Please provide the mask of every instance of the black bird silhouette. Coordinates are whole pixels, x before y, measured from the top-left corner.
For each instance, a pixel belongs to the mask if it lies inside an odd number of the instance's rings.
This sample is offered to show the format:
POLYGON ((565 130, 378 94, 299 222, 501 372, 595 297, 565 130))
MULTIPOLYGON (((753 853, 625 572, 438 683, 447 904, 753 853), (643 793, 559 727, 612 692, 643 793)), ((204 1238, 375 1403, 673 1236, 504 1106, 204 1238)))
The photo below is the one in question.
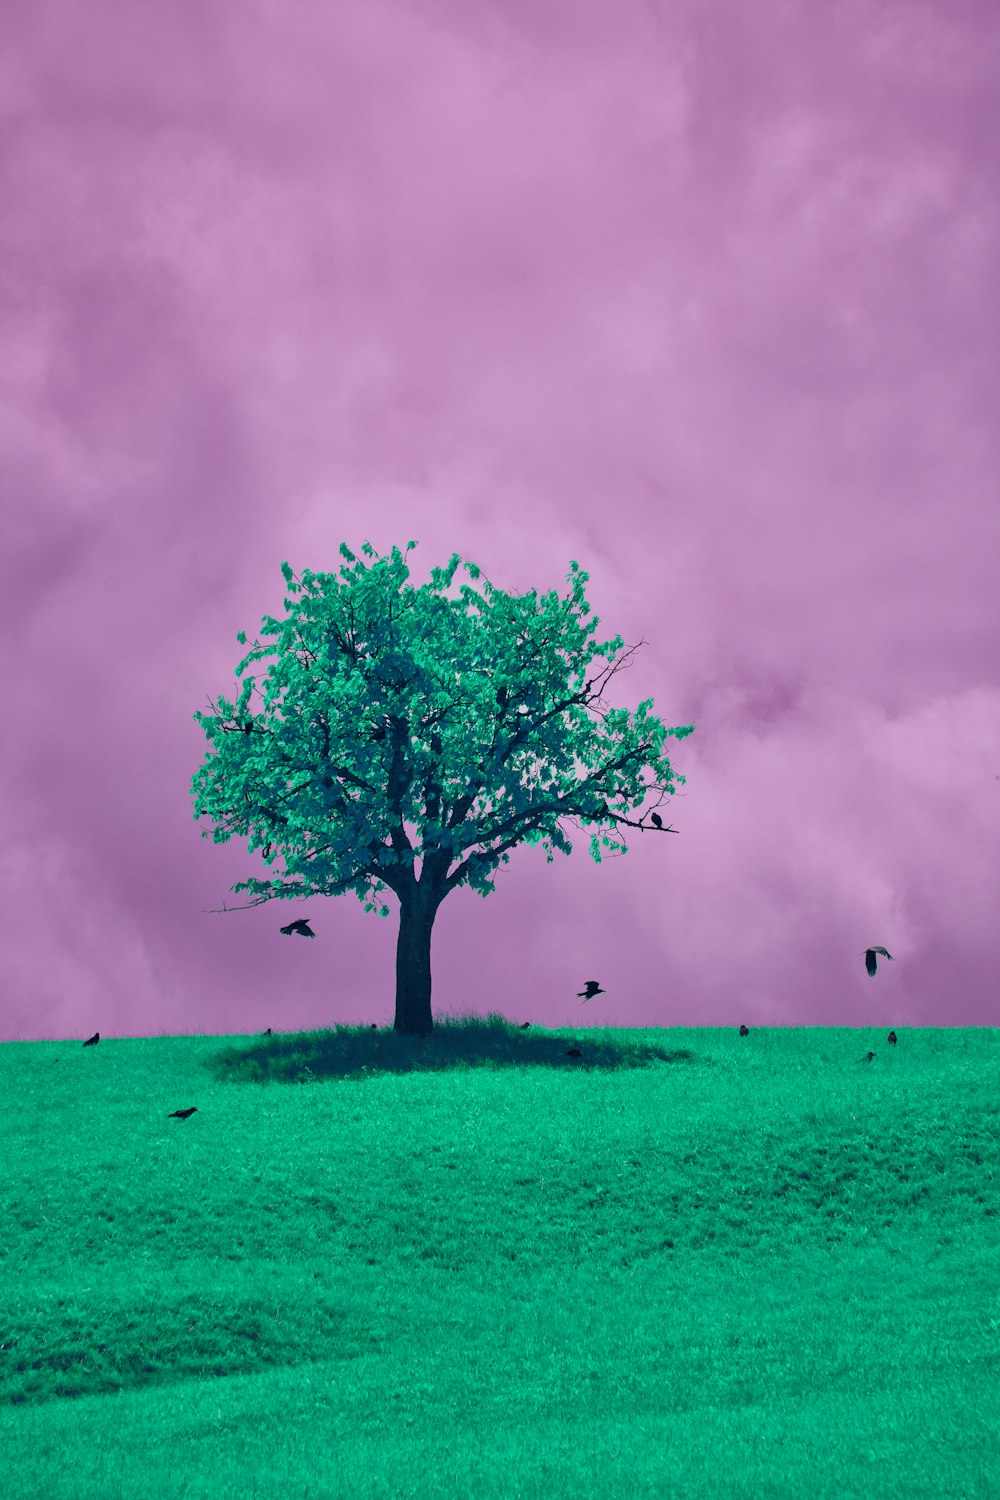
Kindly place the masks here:
POLYGON ((308 919, 297 919, 288 925, 281 928, 280 933, 290 935, 296 933, 305 937, 314 938, 315 934, 310 928, 308 924, 308 919))
POLYGON ((100 1040, 100 1033, 96 1031, 93 1036, 87 1040, 82 1045, 85 1047, 98 1044, 100 1040))
POLYGON ((740 1036, 745 1036, 749 1034, 749 1028, 745 1025, 740 1025, 739 1032, 740 1036))
POLYGON ((185 1110, 179 1110, 167 1116, 169 1118, 175 1118, 187 1119, 195 1112, 197 1112, 197 1107, 192 1107, 185 1110))
POLYGON ((887 1038, 888 1043, 892 1045, 897 1045, 897 1036, 894 1030, 891 1030, 887 1038))
POLYGON ((651 813, 651 820, 657 828, 662 828, 662 819, 655 811, 651 813))
POLYGON ((873 1060, 875 1055, 873 1051, 869 1051, 864 1058, 858 1060, 858 1062, 864 1062, 869 1063, 873 1060))
POLYGON ((521 1024, 519 1029, 528 1029, 531 1023, 526 1022, 521 1024))
POLYGON ((272 1029, 268 1027, 264 1033, 265 1036, 270 1037, 272 1034, 272 1029))
POLYGON ((877 970, 877 964, 876 955, 881 955, 891 960, 892 956, 885 947, 879 946, 873 946, 866 949, 865 954, 866 967, 869 976, 874 977, 877 970))
POLYGON ((586 1001, 592 998, 599 993, 607 993, 600 986, 597 981, 589 980, 585 982, 585 992, 578 992, 577 997, 582 998, 586 1001))
POLYGON ((567 1049, 566 1056, 577 1058, 583 1056, 580 1050, 575 1048, 567 1049))
POLYGON ((370 1027, 370 1029, 377 1030, 377 1025, 378 1024, 372 1023, 370 1027))

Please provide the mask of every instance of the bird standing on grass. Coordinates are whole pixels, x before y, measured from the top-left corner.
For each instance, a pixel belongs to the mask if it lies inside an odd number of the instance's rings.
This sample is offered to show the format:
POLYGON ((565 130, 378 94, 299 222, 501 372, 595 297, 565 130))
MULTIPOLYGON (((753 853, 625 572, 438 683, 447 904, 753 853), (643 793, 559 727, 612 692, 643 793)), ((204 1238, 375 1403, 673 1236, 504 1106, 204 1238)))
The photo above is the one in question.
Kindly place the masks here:
POLYGON ((185 1110, 179 1110, 167 1116, 169 1118, 176 1118, 187 1119, 195 1112, 197 1112, 197 1107, 192 1107, 185 1110))
POLYGON ((888 1043, 892 1045, 897 1045, 897 1037, 895 1031, 891 1030, 887 1038, 888 1043))
POLYGON ((268 1027, 264 1033, 266 1037, 272 1036, 272 1029, 268 1027))
POLYGON ((570 1057, 577 1058, 582 1056, 581 1050, 575 1048, 567 1049, 566 1055, 570 1057))
POLYGON ((521 1024, 519 1029, 528 1029, 531 1023, 527 1022, 521 1024))
POLYGON ((739 1033, 741 1037, 749 1035, 749 1028, 745 1025, 741 1025, 739 1029, 739 1033))
POLYGON ((93 1036, 84 1042, 82 1045, 86 1047, 98 1044, 100 1040, 100 1033, 96 1031, 93 1036))
POLYGON ((281 928, 280 930, 282 934, 290 935, 296 933, 305 937, 314 938, 315 934, 310 928, 308 924, 308 919, 297 919, 288 925, 281 928))
POLYGON ((865 950, 866 969, 870 977, 875 977, 877 969, 877 962, 876 955, 880 955, 890 960, 892 959, 892 955, 888 953, 887 948, 880 946, 871 946, 865 950))
POLYGON ((585 992, 578 992, 577 997, 582 998, 586 1001, 592 998, 599 993, 607 993, 600 986, 598 982, 590 980, 585 982, 585 992))
POLYGON ((858 1060, 859 1063, 869 1063, 873 1060, 875 1055, 873 1051, 869 1051, 864 1058, 858 1060))

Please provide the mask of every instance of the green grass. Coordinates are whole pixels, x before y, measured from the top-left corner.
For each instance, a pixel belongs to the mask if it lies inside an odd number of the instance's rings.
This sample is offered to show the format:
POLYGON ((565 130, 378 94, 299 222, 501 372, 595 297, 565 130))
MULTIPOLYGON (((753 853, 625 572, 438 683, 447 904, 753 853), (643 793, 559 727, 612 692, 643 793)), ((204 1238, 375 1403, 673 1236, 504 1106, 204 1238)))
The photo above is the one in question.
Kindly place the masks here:
POLYGON ((0 1049, 0 1445, 5 1500, 246 1500, 250 1497, 657 1497, 960 1500, 1000 1494, 1000 1221, 996 1030, 898 1030, 895 1050, 875 1030, 827 1029, 520 1030, 494 1016, 441 1022, 426 1044, 356 1027, 266 1038, 206 1036, 7 1044, 0 1049), (188 1121, 166 1116, 193 1104, 188 1121))

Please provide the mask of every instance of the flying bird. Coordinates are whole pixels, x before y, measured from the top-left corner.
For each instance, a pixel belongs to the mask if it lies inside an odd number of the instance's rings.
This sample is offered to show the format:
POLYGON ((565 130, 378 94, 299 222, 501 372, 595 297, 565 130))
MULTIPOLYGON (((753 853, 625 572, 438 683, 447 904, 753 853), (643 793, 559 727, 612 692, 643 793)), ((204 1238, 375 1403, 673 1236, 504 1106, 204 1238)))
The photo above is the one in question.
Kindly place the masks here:
POLYGON ((85 1047, 98 1044, 100 1040, 100 1033, 96 1031, 93 1036, 87 1040, 82 1045, 85 1047))
POLYGON ((741 1037, 749 1035, 749 1028, 745 1025, 741 1025, 739 1029, 739 1033, 741 1037))
POLYGON ((873 1051, 869 1051, 864 1058, 857 1060, 859 1062, 869 1063, 873 1060, 875 1055, 873 1051))
POLYGON ((600 986, 598 982, 590 980, 585 982, 585 991, 576 993, 578 998, 582 998, 586 1001, 592 998, 599 993, 607 993, 600 986))
POLYGON ((887 949, 881 946, 873 946, 866 949, 865 954, 866 967, 869 976, 874 977, 877 969, 877 964, 876 955, 881 955, 891 960, 893 956, 888 953, 887 949))
POLYGON ((197 1107, 192 1107, 185 1110, 179 1110, 167 1116, 169 1118, 176 1118, 187 1119, 195 1112, 197 1112, 197 1107))
POLYGON ((281 928, 280 930, 282 934, 291 935, 295 933, 304 937, 314 938, 315 934, 308 925, 308 919, 297 919, 288 925, 281 928))
POLYGON ((897 1045, 897 1036, 894 1030, 891 1030, 887 1038, 888 1043, 892 1045, 897 1045))
POLYGON ((581 1050, 575 1048, 567 1049, 566 1055, 570 1057, 577 1058, 582 1056, 581 1050))

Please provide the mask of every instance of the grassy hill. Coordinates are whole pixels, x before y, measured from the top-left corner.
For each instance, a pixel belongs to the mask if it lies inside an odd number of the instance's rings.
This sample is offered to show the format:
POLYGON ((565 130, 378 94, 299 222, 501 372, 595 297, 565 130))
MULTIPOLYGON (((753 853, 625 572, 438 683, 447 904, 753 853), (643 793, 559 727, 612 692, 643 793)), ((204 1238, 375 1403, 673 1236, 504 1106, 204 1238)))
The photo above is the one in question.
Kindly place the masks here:
POLYGON ((8 1043, 0 1047, 0 1431, 5 1500, 353 1497, 787 1497, 797 1500, 996 1496, 1000 1482, 1000 1043, 995 1029, 882 1032, 848 1029, 525 1030, 494 1016, 443 1021, 425 1044, 362 1027, 263 1037, 194 1036, 8 1043))

